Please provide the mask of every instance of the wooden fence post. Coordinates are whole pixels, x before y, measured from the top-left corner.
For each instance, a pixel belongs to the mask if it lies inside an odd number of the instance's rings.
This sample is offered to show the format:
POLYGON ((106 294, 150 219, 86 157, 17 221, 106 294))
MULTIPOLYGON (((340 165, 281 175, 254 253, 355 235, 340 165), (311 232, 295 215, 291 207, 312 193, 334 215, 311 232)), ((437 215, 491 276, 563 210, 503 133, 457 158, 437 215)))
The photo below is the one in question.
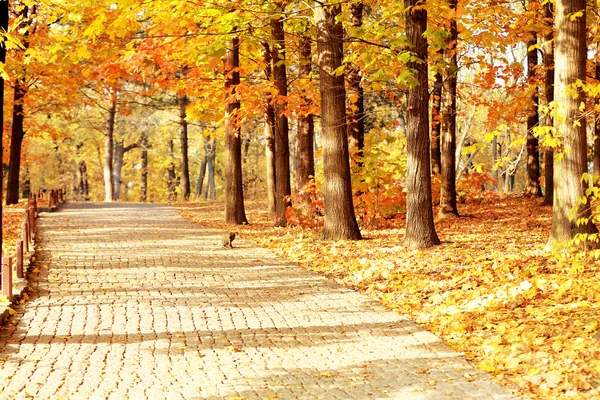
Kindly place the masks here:
POLYGON ((29 219, 25 218, 22 223, 22 237, 24 248, 24 252, 27 253, 29 252, 29 232, 27 220, 29 219))
POLYGON ((20 279, 24 278, 23 265, 24 264, 23 257, 23 243, 22 239, 17 239, 16 246, 16 269, 17 277, 20 279))
POLYGON ((30 232, 30 238, 32 242, 35 237, 35 211, 33 205, 30 205, 28 209, 28 213, 30 232))
POLYGON ((2 269, 2 295, 7 297, 9 301, 13 301, 12 288, 12 257, 1 257, 2 269))

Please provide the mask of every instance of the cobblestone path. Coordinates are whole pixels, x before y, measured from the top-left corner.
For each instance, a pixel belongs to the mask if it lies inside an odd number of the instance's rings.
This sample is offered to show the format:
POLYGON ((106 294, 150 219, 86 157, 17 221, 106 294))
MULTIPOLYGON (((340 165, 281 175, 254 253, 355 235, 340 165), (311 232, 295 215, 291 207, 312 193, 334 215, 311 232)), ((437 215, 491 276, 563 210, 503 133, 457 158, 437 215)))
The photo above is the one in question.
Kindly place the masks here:
POLYGON ((216 249, 219 234, 184 220, 171 207, 159 205, 71 203, 61 211, 40 217, 41 243, 30 301, 17 308, 16 324, 0 333, 0 398, 71 399, 487 399, 509 399, 514 398, 468 364, 433 335, 403 317, 364 296, 289 263, 264 250, 237 239, 235 249, 216 249))

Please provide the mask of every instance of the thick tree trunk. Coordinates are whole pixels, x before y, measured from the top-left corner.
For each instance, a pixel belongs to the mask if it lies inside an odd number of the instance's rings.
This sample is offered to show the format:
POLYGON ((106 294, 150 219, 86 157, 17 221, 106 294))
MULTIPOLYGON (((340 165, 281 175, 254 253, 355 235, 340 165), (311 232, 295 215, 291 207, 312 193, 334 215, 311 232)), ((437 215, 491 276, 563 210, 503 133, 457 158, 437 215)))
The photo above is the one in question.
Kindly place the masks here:
MULTIPOLYGON (((440 174, 442 169, 441 162, 441 105, 443 82, 443 76, 439 71, 434 74, 434 82, 431 94, 431 113, 432 117, 431 126, 431 163, 432 173, 435 175, 440 174)), ((440 52, 444 53, 441 49, 440 52)))
POLYGON ((174 142, 172 137, 169 137, 167 143, 167 149, 169 161, 169 164, 167 168, 167 177, 168 201, 175 201, 177 198, 177 178, 175 164, 175 159, 174 142))
MULTIPOLYGON (((554 98, 559 107, 560 118, 554 118, 554 125, 557 131, 563 138, 562 158, 555 163, 555 179, 552 229, 548 243, 548 248, 557 243, 564 243, 570 240, 578 233, 596 233, 597 229, 591 220, 591 210, 589 202, 580 205, 577 200, 585 196, 584 185, 581 180, 583 173, 587 172, 587 145, 585 116, 579 111, 579 105, 585 98, 585 93, 579 89, 577 99, 570 93, 574 90, 571 86, 579 80, 586 81, 586 0, 556 0, 556 32, 555 85, 554 98), (589 219, 587 223, 581 223, 581 218, 589 219), (575 218, 569 218, 575 209, 575 218), (578 12, 580 16, 573 18, 578 12)), ((581 247, 594 247, 592 242, 582 242, 581 247)))
POLYGON ((318 63, 320 74, 320 86, 323 141, 324 187, 325 216, 322 237, 326 239, 338 240, 345 239, 357 240, 362 238, 354 213, 350 172, 348 141, 346 126, 346 118, 344 76, 335 72, 342 65, 343 53, 343 28, 339 16, 341 12, 341 5, 332 5, 325 7, 319 2, 315 2, 315 23, 317 30, 318 63))
MULTIPOLYGON (((441 137, 441 172, 440 205, 437 217, 444 218, 451 216, 458 216, 456 193, 456 111, 457 77, 458 69, 456 52, 458 35, 456 18, 452 18, 450 22, 450 33, 448 46, 444 51, 444 57, 447 63, 447 75, 443 83, 441 137)), ((457 0, 449 0, 448 3, 451 10, 456 10, 457 6, 457 0)))
POLYGON ((419 61, 410 61, 407 66, 413 73, 419 84, 413 87, 409 88, 407 102, 407 126, 406 130, 408 155, 407 160, 407 210, 405 244, 411 248, 425 248, 441 244, 434 227, 432 205, 430 163, 430 152, 428 102, 428 77, 427 56, 428 46, 424 35, 427 25, 427 11, 422 8, 414 8, 418 0, 405 0, 406 16, 406 31, 408 41, 414 45, 415 55, 419 61))
POLYGON ((197 200, 199 199, 203 191, 204 185, 204 181, 206 174, 207 165, 208 159, 206 152, 206 148, 205 152, 201 162, 199 172, 196 189, 194 198, 197 200))
POLYGON ((106 202, 110 202, 114 200, 113 196, 114 192, 114 184, 112 175, 114 152, 114 130, 117 102, 117 96, 116 92, 111 92, 111 102, 109 107, 105 133, 104 160, 104 168, 105 200, 106 202))
POLYGON ((142 143, 141 145, 142 149, 141 160, 141 173, 140 196, 140 202, 146 202, 148 197, 148 152, 149 146, 148 139, 145 134, 142 139, 142 143))
MULTIPOLYGON (((308 184, 315 174, 314 151, 314 118, 313 113, 300 113, 298 124, 297 164, 296 173, 296 184, 298 190, 308 184)), ((302 36, 299 52, 300 54, 300 64, 299 68, 301 77, 308 79, 312 70, 311 59, 311 39, 307 36, 302 36)), ((310 100, 306 96, 302 99, 306 106, 310 106, 310 100)))
POLYGON ((18 203, 19 197, 19 179, 21 160, 21 154, 22 142, 25 134, 24 129, 24 107, 23 109, 24 98, 27 92, 27 87, 25 83, 20 77, 15 82, 13 113, 13 118, 11 134, 10 150, 7 183, 7 189, 6 204, 9 205, 18 203))
MULTIPOLYGON (((264 128, 265 140, 266 174, 267 194, 267 205, 269 216, 275 218, 276 214, 276 198, 275 189, 276 175, 275 152, 275 111, 274 109, 272 96, 270 93, 266 95, 265 108, 265 124, 264 128)), ((264 70, 267 81, 272 81, 272 50, 268 43, 263 42, 265 67, 264 70)))
MULTIPOLYGON (((348 127, 348 134, 350 141, 350 148, 351 158, 356 161, 357 165, 362 166, 362 161, 365 137, 364 112, 364 90, 361 84, 362 80, 358 66, 350 63, 347 67, 348 96, 349 100, 348 127)), ((363 20, 363 1, 350 4, 351 24, 355 27, 361 27, 363 20)))
POLYGON ((225 85, 227 93, 226 106, 226 149, 225 172, 225 222, 229 224, 236 224, 240 225, 248 223, 245 213, 242 176, 241 137, 241 131, 237 113, 240 107, 240 104, 236 90, 240 83, 239 62, 239 37, 233 37, 228 43, 226 54, 224 59, 225 73, 225 85))
POLYGON ((188 104, 188 99, 186 95, 181 92, 178 97, 180 112, 180 140, 181 162, 181 187, 183 200, 188 201, 190 197, 190 184, 189 167, 188 144, 188 123, 186 119, 186 108, 188 104))
POLYGON ((283 99, 287 96, 287 81, 284 26, 283 17, 277 17, 271 20, 272 35, 276 45, 273 49, 272 56, 272 66, 274 83, 280 97, 276 101, 274 106, 275 116, 275 161, 276 165, 275 172, 276 220, 275 226, 287 226, 287 220, 285 216, 285 212, 290 203, 287 199, 291 194, 290 170, 289 129, 288 119, 285 113, 287 105, 283 99))
MULTIPOLYGON (((544 49, 545 83, 546 102, 551 103, 554 99, 554 33, 550 30, 544 37, 544 49)), ((553 205, 554 183, 554 149, 549 146, 545 148, 544 157, 544 176, 545 180, 544 199, 544 205, 550 206, 553 205)), ((553 9, 553 3, 547 2, 544 6, 544 17, 548 24, 552 27, 554 14, 553 9)), ((554 124, 549 112, 546 117, 546 125, 551 126, 554 124)))
POLYGON ((533 32, 533 37, 526 44, 528 49, 527 56, 528 69, 527 74, 529 83, 533 86, 533 91, 531 95, 531 101, 527 123, 527 177, 526 186, 524 192, 524 196, 538 197, 542 197, 542 190, 539 181, 540 175, 539 154, 538 150, 539 142, 533 131, 539 124, 539 114, 538 110, 539 104, 539 98, 537 89, 535 68, 537 67, 538 61, 537 48, 529 49, 537 44, 537 34, 533 32))

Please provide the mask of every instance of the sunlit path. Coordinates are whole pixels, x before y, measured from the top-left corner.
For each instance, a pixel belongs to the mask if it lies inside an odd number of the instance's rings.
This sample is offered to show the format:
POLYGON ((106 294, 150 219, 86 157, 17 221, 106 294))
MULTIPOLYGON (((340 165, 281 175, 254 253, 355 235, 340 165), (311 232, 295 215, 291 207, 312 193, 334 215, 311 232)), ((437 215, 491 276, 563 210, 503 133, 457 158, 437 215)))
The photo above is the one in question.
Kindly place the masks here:
POLYGON ((1 333, 0 398, 73 399, 225 399, 236 397, 251 399, 512 399, 483 373, 475 370, 431 334, 362 295, 338 286, 333 282, 277 258, 269 252, 236 239, 234 250, 217 248, 219 232, 204 229, 179 217, 171 207, 161 205, 72 203, 58 213, 44 214, 40 221, 41 241, 32 299, 18 310, 17 325, 1 333))

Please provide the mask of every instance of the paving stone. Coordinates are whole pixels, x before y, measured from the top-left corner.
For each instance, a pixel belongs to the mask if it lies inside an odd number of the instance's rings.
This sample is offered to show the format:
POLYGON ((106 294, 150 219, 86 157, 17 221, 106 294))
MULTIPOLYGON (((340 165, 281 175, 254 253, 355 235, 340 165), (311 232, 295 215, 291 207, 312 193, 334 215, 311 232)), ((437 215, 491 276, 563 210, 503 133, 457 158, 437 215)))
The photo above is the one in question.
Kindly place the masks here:
POLYGON ((43 214, 39 223, 38 273, 32 275, 33 292, 29 302, 16 308, 15 325, 0 333, 0 398, 73 399, 225 399, 236 396, 251 399, 279 398, 284 399, 515 399, 487 375, 472 368, 462 356, 413 322, 366 297, 279 258, 267 250, 253 247, 242 239, 236 239, 234 249, 222 249, 217 246, 222 232, 209 230, 182 219, 172 207, 162 205, 70 203, 59 213, 43 214))

